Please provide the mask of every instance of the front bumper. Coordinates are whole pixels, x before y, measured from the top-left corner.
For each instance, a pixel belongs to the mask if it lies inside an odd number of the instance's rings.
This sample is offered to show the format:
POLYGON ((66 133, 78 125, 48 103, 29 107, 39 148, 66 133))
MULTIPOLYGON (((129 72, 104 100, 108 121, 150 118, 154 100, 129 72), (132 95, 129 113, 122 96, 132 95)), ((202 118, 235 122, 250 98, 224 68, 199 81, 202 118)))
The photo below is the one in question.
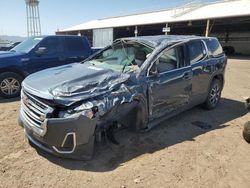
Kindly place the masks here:
POLYGON ((94 147, 95 135, 95 131, 97 120, 88 118, 82 115, 72 118, 63 118, 47 119, 46 124, 46 134, 42 136, 37 134, 33 127, 29 123, 23 116, 21 112, 19 115, 19 123, 25 130, 26 135, 30 142, 41 149, 49 153, 59 156, 68 158, 79 159, 90 159, 92 156, 94 147))

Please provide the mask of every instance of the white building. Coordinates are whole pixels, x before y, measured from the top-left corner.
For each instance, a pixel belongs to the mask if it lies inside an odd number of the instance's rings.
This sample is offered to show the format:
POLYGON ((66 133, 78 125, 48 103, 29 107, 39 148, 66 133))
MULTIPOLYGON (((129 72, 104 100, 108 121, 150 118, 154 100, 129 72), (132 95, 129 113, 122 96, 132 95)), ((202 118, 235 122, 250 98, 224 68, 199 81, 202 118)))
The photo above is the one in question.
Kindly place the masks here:
POLYGON ((187 34, 210 36, 214 36, 218 37, 224 47, 228 47, 230 49, 234 49, 237 53, 250 55, 250 0, 238 0, 230 1, 219 1, 211 3, 190 3, 181 7, 177 7, 172 9, 129 15, 108 18, 89 21, 75 26, 58 31, 57 34, 72 34, 76 35, 79 34, 87 36, 94 47, 102 47, 108 45, 116 38, 132 36, 155 35, 163 34, 163 31, 170 31, 165 34, 187 34))

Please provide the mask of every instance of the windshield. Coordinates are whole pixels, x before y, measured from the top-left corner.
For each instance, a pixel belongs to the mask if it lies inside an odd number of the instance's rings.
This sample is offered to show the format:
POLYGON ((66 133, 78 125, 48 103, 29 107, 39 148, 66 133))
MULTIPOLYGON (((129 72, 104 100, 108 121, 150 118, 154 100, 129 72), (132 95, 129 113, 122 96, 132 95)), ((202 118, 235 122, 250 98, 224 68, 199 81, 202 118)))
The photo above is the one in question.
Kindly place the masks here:
POLYGON ((43 38, 41 37, 31 37, 25 40, 21 43, 15 47, 10 50, 13 51, 24 53, 27 53, 31 51, 43 38))
POLYGON ((152 53, 153 49, 134 41, 125 41, 121 40, 117 42, 116 42, 111 46, 100 53, 93 57, 88 61, 84 62, 85 64, 89 64, 98 67, 111 69, 117 72, 134 72, 139 69, 139 68, 144 62, 147 58, 150 53, 152 53))

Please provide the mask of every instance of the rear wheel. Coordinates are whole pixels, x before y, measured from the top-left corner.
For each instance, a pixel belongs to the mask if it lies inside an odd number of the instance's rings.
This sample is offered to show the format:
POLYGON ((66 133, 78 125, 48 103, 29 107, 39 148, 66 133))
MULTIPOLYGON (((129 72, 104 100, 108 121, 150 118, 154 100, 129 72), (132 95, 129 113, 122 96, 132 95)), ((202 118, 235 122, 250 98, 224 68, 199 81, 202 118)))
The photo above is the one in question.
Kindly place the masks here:
POLYGON ((205 103, 204 102, 204 106, 205 108, 211 110, 209 109, 214 109, 218 104, 220 100, 221 96, 222 84, 220 80, 216 79, 214 79, 211 84, 210 87, 209 91, 208 96, 205 103))
POLYGON ((2 73, 0 76, 0 95, 4 98, 11 98, 16 97, 20 95, 21 85, 21 83, 23 79, 21 76, 15 73, 11 72, 5 72, 7 73, 2 73))

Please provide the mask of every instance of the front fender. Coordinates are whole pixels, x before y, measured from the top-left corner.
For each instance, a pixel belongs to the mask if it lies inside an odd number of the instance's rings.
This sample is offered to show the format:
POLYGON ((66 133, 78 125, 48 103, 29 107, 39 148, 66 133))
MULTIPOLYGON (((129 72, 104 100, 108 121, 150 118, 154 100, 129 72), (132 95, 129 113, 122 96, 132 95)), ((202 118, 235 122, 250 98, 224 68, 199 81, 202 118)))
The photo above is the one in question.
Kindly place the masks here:
POLYGON ((0 59, 0 73, 8 72, 12 72, 16 73, 20 75, 24 78, 28 75, 28 72, 26 71, 26 67, 19 57, 18 59, 0 59))

